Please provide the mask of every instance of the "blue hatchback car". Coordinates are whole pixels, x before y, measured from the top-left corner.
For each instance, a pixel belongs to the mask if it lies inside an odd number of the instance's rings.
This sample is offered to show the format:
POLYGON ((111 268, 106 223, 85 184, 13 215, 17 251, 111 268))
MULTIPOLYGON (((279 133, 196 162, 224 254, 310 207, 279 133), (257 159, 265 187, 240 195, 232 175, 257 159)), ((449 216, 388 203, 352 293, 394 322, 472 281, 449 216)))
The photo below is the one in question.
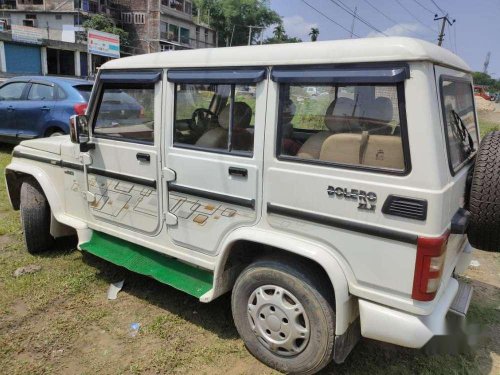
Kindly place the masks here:
POLYGON ((20 76, 5 81, 0 87, 0 141, 5 142, 16 143, 25 139, 60 135, 69 133, 69 119, 71 115, 85 113, 93 82, 80 79, 65 78, 45 76, 20 76))

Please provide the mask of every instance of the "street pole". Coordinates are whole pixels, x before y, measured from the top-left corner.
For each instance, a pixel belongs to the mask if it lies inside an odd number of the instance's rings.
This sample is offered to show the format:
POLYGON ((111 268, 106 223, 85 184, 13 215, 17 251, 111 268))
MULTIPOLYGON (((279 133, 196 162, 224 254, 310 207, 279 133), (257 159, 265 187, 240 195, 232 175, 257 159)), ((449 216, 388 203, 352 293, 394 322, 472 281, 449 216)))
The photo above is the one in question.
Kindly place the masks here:
POLYGON ((249 28, 248 43, 249 47, 251 44, 252 30, 252 26, 248 26, 249 28))
POLYGON ((354 11, 354 13, 351 27, 350 34, 350 38, 352 38, 353 37, 355 21, 356 17, 357 10, 357 6, 355 6, 354 11))
POLYGON ((454 18, 451 22, 447 13, 445 16, 440 17, 436 14, 434 19, 435 21, 442 20, 442 23, 440 32, 438 36, 438 46, 442 46, 445 34, 444 33, 446 23, 448 23, 451 27, 456 21, 454 18))

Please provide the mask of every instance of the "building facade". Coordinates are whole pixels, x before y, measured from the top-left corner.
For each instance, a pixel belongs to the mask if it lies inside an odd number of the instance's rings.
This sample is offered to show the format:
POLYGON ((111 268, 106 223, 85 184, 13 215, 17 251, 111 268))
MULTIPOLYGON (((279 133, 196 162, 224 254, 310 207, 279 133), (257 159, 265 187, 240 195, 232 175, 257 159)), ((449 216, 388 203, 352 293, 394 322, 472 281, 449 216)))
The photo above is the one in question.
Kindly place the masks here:
POLYGON ((92 75, 96 67, 107 61, 105 57, 87 54, 86 34, 81 26, 83 21, 96 14, 105 14, 112 18, 115 24, 129 33, 129 43, 121 48, 122 56, 181 49, 216 47, 217 36, 215 31, 199 21, 199 17, 193 14, 193 1, 183 0, 48 0, 0 0, 0 75, 7 76, 25 74, 84 76, 92 75))

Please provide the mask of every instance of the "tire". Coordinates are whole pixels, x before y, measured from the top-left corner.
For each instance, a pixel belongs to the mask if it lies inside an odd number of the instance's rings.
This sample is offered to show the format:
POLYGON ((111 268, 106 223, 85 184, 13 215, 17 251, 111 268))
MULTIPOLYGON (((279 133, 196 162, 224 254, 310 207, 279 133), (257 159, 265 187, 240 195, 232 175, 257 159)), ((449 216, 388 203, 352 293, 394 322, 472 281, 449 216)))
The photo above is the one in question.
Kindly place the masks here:
POLYGON ((20 199, 20 207, 25 245, 29 253, 34 254, 43 252, 51 248, 54 242, 54 238, 50 235, 51 209, 41 187, 35 179, 29 178, 24 181, 21 186, 20 199))
POLYGON ((292 262, 269 259, 262 259, 248 266, 239 276, 233 289, 231 302, 233 317, 236 327, 247 348, 253 356, 270 367, 285 373, 296 374, 314 374, 327 365, 333 359, 333 352, 335 325, 335 314, 333 308, 333 292, 326 282, 315 277, 319 273, 307 268, 306 264, 298 265, 296 261, 292 262), (305 339, 290 340, 301 334, 305 339), (271 302, 261 302, 270 298, 271 302))
POLYGON ((64 135, 64 133, 60 131, 56 131, 52 133, 48 136, 51 137, 60 136, 64 135))
POLYGON ((467 232, 469 241, 474 248, 494 252, 500 251, 500 131, 495 131, 487 134, 483 139, 477 152, 468 202, 468 208, 471 214, 468 230, 467 232))

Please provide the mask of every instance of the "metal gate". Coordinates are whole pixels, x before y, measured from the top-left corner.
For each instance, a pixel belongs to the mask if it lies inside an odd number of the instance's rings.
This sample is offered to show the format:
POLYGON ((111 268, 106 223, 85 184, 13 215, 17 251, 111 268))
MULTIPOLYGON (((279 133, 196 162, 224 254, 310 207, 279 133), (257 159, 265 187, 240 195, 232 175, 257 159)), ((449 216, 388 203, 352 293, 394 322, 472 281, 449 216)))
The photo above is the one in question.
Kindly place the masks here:
POLYGON ((5 51, 6 67, 8 73, 19 73, 40 74, 42 73, 41 60, 41 50, 39 46, 34 46, 10 43, 4 43, 5 51))

